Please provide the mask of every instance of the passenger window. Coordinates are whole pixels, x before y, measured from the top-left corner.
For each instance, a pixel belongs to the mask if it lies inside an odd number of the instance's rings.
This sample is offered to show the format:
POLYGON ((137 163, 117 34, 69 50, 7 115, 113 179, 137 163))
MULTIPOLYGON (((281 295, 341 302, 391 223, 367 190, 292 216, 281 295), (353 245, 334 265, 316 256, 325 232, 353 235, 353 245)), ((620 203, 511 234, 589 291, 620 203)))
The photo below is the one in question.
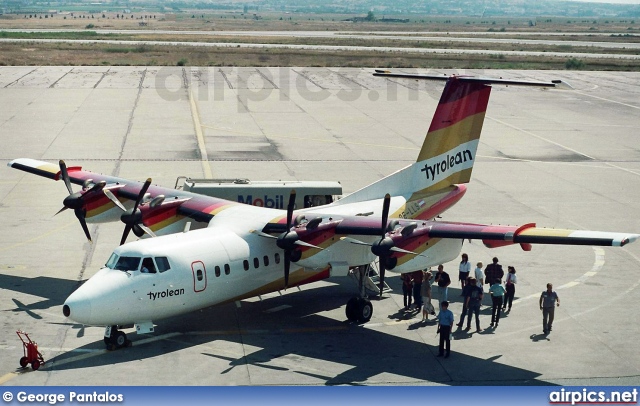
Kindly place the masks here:
POLYGON ((259 266, 259 260, 256 256, 253 261, 254 265, 254 269, 255 268, 257 269, 259 266))
POLYGON ((279 253, 275 253, 275 263, 278 264, 280 263, 280 255, 279 253))
POLYGON ((225 274, 228 275, 230 274, 230 266, 227 264, 225 264, 224 267, 225 274))
POLYGON ((264 265, 266 268, 269 264, 269 258, 266 254, 263 258, 264 265))
POLYGON ((155 260, 158 270, 161 273, 169 270, 170 269, 170 265, 168 260, 167 257, 156 257, 155 260))
POLYGON ((203 271, 200 269, 198 269, 196 273, 197 279, 198 281, 202 281, 203 279, 203 271))
POLYGON ((221 271, 219 266, 215 266, 214 270, 215 272, 215 276, 218 277, 221 275, 221 271))
POLYGON ((142 262, 141 273, 156 273, 156 269, 154 264, 152 258, 144 258, 142 262))
POLYGON ((247 271, 249 270, 249 264, 248 260, 244 260, 243 263, 244 270, 247 271))

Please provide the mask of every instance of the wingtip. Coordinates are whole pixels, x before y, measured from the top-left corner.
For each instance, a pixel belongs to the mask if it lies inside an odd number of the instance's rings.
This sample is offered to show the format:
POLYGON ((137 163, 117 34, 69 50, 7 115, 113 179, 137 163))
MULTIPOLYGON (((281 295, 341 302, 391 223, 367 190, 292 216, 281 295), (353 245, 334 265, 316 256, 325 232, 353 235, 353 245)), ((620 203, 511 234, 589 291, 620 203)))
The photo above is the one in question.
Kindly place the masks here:
POLYGON ((555 86, 557 88, 563 90, 574 90, 574 88, 568 83, 562 80, 553 80, 552 82, 555 86))

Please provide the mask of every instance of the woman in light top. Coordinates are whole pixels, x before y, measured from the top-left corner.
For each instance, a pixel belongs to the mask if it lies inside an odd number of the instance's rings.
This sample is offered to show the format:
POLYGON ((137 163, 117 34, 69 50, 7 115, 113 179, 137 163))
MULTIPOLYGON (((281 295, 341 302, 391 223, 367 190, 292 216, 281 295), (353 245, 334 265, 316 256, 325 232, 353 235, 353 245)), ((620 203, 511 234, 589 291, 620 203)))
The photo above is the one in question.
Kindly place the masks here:
POLYGON ((462 259, 459 265, 459 280, 461 284, 461 289, 464 290, 465 285, 466 287, 467 280, 469 276, 471 268, 471 265, 468 260, 468 256, 465 252, 461 255, 462 259))
POLYGON ((478 262, 476 268, 474 272, 476 281, 476 286, 483 288, 484 280, 483 264, 482 262, 478 262))

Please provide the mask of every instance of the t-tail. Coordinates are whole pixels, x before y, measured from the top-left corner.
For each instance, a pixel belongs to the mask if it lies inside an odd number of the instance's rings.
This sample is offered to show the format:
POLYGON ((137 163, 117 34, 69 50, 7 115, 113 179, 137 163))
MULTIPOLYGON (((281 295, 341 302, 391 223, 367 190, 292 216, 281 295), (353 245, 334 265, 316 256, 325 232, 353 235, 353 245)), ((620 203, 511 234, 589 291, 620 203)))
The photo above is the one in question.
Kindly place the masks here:
POLYGON ((390 216, 427 220, 434 218, 458 202, 466 192, 466 183, 470 182, 473 166, 477 158, 477 150, 490 95, 492 84, 572 88, 563 81, 542 82, 516 81, 458 76, 435 76, 400 74, 377 71, 374 76, 390 78, 402 78, 428 80, 445 80, 446 84, 416 162, 411 165, 341 199, 337 204, 345 204, 369 200, 382 199, 385 194, 404 197, 406 203, 390 216))

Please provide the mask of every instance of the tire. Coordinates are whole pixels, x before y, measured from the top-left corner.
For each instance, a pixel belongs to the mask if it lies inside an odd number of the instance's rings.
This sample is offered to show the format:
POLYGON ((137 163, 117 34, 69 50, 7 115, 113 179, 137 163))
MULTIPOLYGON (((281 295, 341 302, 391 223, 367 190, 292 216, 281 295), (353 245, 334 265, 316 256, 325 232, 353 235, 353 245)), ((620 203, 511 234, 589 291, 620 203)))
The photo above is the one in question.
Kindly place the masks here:
POLYGON ((24 356, 20 359, 19 363, 22 368, 26 368, 29 362, 28 363, 28 358, 25 356, 24 356))
POLYGON ((117 331, 114 336, 113 341, 114 345, 118 348, 122 348, 126 346, 127 342, 126 334, 121 331, 117 331))
POLYGON ((347 303, 345 311, 347 319, 350 321, 354 322, 358 321, 359 298, 354 296, 347 303))
POLYGON ((371 319, 373 312, 373 307, 371 302, 367 299, 360 299, 358 305, 358 322, 362 323, 366 323, 371 319))
POLYGON ((41 365, 40 361, 36 359, 31 364, 33 370, 35 371, 39 369, 41 365))

